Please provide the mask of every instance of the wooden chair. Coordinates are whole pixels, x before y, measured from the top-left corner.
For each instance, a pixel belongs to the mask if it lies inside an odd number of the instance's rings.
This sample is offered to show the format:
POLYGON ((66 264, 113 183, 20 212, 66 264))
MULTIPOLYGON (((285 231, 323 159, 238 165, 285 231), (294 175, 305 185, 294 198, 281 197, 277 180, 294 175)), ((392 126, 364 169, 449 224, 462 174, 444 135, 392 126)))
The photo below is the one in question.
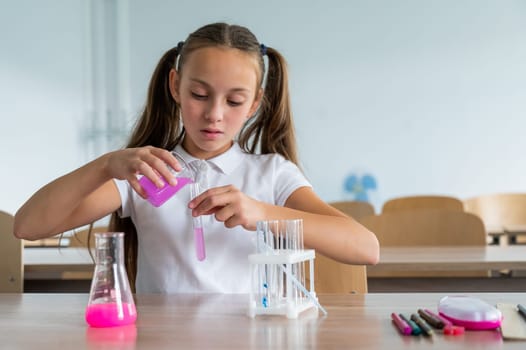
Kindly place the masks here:
POLYGON ((14 217, 10 214, 0 210, 0 292, 17 293, 23 293, 23 262, 22 258, 23 250, 23 244, 22 240, 16 238, 13 234, 14 217))
MULTIPOLYGON (((481 246, 486 246, 486 234, 482 220, 476 215, 461 211, 434 209, 422 209, 420 210, 409 210, 388 212, 373 216, 364 217, 360 221, 363 225, 376 234, 381 247, 394 246, 460 246, 464 245, 481 246)), ((404 272, 394 271, 387 274, 381 273, 372 274, 368 272, 369 276, 382 277, 415 277, 444 276, 448 277, 459 276, 489 276, 488 271, 461 271, 457 273, 443 271, 430 273, 414 271, 404 272)))
POLYGON ((434 195, 421 195, 419 196, 406 196, 393 198, 385 202, 382 208, 382 213, 404 210, 427 209, 439 209, 460 211, 464 211, 464 206, 463 201, 455 197, 434 195))
MULTIPOLYGON (((317 252, 314 262, 315 270, 315 289, 317 293, 367 293, 368 289, 367 284, 367 272, 365 266, 357 265, 350 265, 338 262, 317 252)), ((357 220, 365 216, 374 215, 374 208, 369 202, 355 201, 341 201, 328 203, 332 206, 357 220)))
MULTIPOLYGON (((464 207, 466 211, 477 215, 482 219, 488 232, 495 230, 502 231, 507 227, 518 226, 523 226, 526 230, 526 193, 497 193, 477 196, 470 198, 464 200, 464 207)), ((520 243, 524 243, 524 237, 518 236, 516 240, 520 243)))
POLYGON ((344 213, 356 219, 359 219, 365 216, 374 215, 375 211, 373 205, 367 202, 359 201, 339 201, 335 202, 330 202, 329 204, 344 213))
POLYGON ((368 292, 366 267, 361 265, 349 265, 338 262, 321 254, 317 253, 314 262, 315 269, 314 273, 315 277, 315 289, 316 293, 366 293, 368 292))

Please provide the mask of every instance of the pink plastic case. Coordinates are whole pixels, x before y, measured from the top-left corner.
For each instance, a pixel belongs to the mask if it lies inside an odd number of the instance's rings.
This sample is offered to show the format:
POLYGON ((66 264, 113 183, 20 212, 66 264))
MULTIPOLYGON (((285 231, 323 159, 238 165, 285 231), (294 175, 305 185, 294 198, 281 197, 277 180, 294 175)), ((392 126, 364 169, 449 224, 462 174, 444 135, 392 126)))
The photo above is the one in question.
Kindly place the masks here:
POLYGON ((467 329, 478 330, 482 330, 498 328, 501 324, 502 320, 502 313, 497 308, 478 298, 466 296, 446 296, 439 301, 438 306, 438 311, 440 315, 449 320, 456 325, 465 327, 467 329))

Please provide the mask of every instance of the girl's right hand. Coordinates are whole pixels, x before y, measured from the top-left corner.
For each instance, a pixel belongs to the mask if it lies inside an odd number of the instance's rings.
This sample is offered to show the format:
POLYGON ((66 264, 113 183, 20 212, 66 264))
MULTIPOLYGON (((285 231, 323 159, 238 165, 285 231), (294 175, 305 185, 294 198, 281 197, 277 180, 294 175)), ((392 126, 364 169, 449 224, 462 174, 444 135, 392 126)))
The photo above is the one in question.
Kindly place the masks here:
POLYGON ((160 177, 161 176, 168 181, 171 185, 175 185, 177 181, 170 171, 168 166, 177 171, 181 171, 181 166, 175 157, 167 150, 151 146, 144 146, 146 147, 130 148, 109 153, 108 156, 107 167, 110 177, 122 180, 127 180, 135 191, 143 198, 147 198, 146 193, 139 183, 137 175, 143 175, 147 177, 160 188, 164 185, 160 177))

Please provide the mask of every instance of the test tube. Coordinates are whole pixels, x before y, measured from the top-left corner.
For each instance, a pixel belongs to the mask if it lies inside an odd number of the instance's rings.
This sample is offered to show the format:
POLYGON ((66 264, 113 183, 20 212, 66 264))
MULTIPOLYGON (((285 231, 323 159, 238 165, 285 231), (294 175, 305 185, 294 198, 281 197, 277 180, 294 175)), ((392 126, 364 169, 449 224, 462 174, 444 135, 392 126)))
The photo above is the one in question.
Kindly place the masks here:
MULTIPOLYGON (((206 258, 205 247, 204 234, 202 220, 202 216, 192 217, 193 222, 193 226, 195 245, 197 260, 202 261, 206 258)), ((191 199, 193 199, 201 193, 199 183, 195 182, 191 184, 190 183, 191 199)))
MULTIPOLYGON (((302 232, 302 220, 286 220, 287 227, 287 231, 289 238, 289 250, 293 253, 297 253, 300 249, 300 235, 302 232)), ((301 261, 292 265, 292 276, 298 280, 303 283, 301 277, 301 261)), ((296 305, 298 305, 301 294, 300 290, 295 284, 293 290, 294 301, 296 305)))
MULTIPOLYGON (((261 302, 262 306, 266 308, 271 305, 271 293, 270 289, 271 283, 271 272, 269 265, 265 263, 260 266, 260 273, 261 279, 260 283, 261 297, 261 302)), ((271 242, 273 242, 271 230, 269 221, 258 221, 257 224, 257 228, 258 240, 257 249, 258 253, 268 253, 268 249, 272 249, 271 242)))

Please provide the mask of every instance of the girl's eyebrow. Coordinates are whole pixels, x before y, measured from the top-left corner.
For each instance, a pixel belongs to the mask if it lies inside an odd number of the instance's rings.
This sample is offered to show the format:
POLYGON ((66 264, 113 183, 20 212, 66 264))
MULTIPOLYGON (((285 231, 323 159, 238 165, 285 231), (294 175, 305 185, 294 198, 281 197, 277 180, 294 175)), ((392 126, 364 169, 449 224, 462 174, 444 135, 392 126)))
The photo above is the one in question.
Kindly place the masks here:
MULTIPOLYGON (((210 84, 207 83, 207 82, 200 79, 194 78, 190 78, 191 81, 194 82, 201 84, 207 87, 207 88, 211 88, 210 84)), ((237 88, 233 88, 228 91, 232 92, 250 92, 250 89, 239 87, 237 88)))

